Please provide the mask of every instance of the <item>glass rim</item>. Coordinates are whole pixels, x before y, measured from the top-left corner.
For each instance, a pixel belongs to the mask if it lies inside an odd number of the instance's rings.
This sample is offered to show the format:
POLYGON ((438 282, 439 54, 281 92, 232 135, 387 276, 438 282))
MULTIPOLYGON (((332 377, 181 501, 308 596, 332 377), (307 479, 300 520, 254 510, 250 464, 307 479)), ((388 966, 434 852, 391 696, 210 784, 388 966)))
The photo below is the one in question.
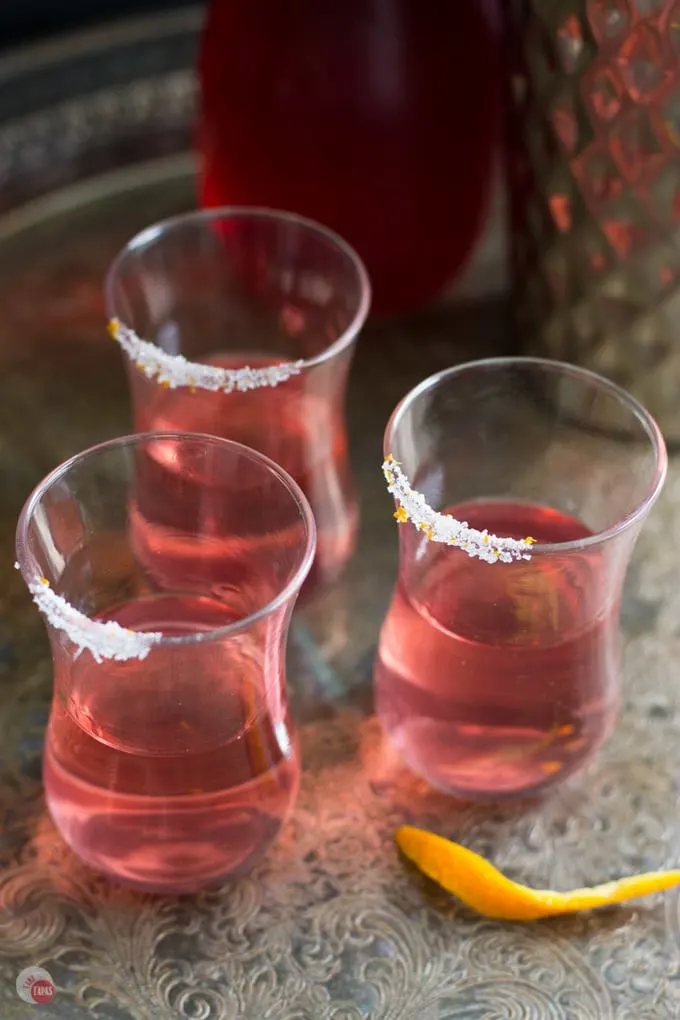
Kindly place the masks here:
POLYGON ((664 437, 654 418, 638 400, 618 384, 591 370, 556 360, 525 356, 501 356, 469 361, 444 369, 424 379, 403 396, 392 411, 384 432, 383 449, 384 457, 393 452, 392 443, 402 417, 417 400, 427 392, 457 376, 480 370, 519 368, 535 368, 544 372, 573 378, 610 394, 626 407, 646 432, 654 458, 656 469, 649 490, 644 498, 631 511, 615 524, 584 538, 558 543, 534 543, 531 548, 531 555, 565 553, 595 546, 614 538, 644 519, 656 501, 663 487, 668 467, 668 457, 664 437))
MULTIPOLYGON (((70 457, 47 474, 34 488, 24 503, 17 522, 15 546, 17 563, 26 584, 40 581, 42 574, 28 548, 28 530, 40 501, 52 486, 65 478, 74 467, 109 450, 140 446, 161 440, 200 442, 204 445, 225 447, 259 464, 277 477, 282 486, 286 488, 297 505, 306 530, 305 546, 294 574, 275 596, 264 605, 244 618, 214 629, 193 634, 176 636, 165 635, 152 647, 182 646, 198 644, 221 639, 246 631, 254 624, 274 613, 298 594, 310 570, 316 553, 316 523, 310 503, 299 485, 282 467, 262 453, 235 441, 202 433, 180 432, 163 430, 131 434, 101 442, 70 457)), ((78 610, 89 621, 102 623, 83 611, 78 610)))
POLYGON ((345 350, 356 338, 363 327, 370 311, 372 292, 370 277, 362 259, 354 248, 338 233, 318 221, 289 211, 257 206, 224 206, 208 209, 196 210, 163 219, 143 229, 129 239, 110 264, 105 278, 104 289, 107 317, 117 320, 134 331, 133 323, 126 322, 116 309, 115 290, 116 282, 127 259, 136 253, 149 247, 163 236, 178 228, 190 223, 200 224, 215 221, 234 221, 239 219, 266 220, 300 227, 322 238, 345 255, 353 267, 359 282, 359 302, 350 323, 338 337, 318 354, 300 361, 301 372, 330 360, 345 350))

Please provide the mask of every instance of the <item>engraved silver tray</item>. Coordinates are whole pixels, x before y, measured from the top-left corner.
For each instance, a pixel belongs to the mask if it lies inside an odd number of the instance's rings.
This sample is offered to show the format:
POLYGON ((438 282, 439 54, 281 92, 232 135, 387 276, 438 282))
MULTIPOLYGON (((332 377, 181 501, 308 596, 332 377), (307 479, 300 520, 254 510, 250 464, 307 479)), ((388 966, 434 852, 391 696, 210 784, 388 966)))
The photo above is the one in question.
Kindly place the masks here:
POLYGON ((450 307, 369 327, 362 338, 351 383, 350 420, 354 467, 362 498, 361 548, 342 586, 297 616, 290 654, 290 685, 303 743, 305 767, 299 805, 283 837, 256 873, 195 898, 163 899, 128 893, 87 872, 60 843, 43 809, 39 751, 51 693, 50 659, 42 624, 12 566, 14 521, 27 492, 52 466, 79 449, 130 429, 122 359, 105 334, 101 282, 108 261, 124 240, 151 220, 189 208, 195 203, 191 143, 195 88, 192 70, 200 15, 190 10, 120 24, 2 58, 0 72, 0 563, 4 578, 0 606, 0 1017, 118 1020, 445 1020, 676 1020, 680 1015, 680 901, 675 894, 609 912, 522 927, 488 922, 466 911, 400 861, 393 842, 394 827, 405 821, 432 827, 489 855, 508 873, 530 884, 565 888, 680 861, 680 583, 680 469, 673 463, 667 487, 638 546, 624 601, 626 696, 618 730, 592 769, 543 801, 482 810, 446 800, 403 772, 384 747, 371 711, 371 672, 376 638, 396 571, 396 536, 379 469, 382 428, 393 405, 419 379, 458 360, 506 348, 507 307, 503 299, 450 307), (23 1005, 15 990, 16 975, 29 964, 47 968, 58 988, 50 1006, 23 1005))

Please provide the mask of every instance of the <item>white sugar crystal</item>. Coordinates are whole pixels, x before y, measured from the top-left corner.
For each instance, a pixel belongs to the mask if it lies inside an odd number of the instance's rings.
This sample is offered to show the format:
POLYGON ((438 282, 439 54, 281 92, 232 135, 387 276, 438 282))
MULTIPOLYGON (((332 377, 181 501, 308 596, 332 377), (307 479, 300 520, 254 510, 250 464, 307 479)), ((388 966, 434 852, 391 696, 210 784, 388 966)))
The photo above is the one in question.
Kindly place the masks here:
POLYGON ((191 362, 179 354, 171 355, 152 343, 138 337, 135 332, 113 319, 109 324, 109 332, 140 371, 160 384, 170 389, 185 387, 228 393, 235 391, 243 392, 264 387, 275 387, 300 372, 304 362, 300 360, 254 369, 246 366, 236 369, 231 369, 191 362))
POLYGON ((45 578, 28 584, 35 603, 51 625, 65 633, 80 652, 87 649, 98 663, 107 658, 122 661, 134 658, 144 660, 154 646, 163 639, 162 633, 134 631, 124 628, 114 621, 103 622, 89 619, 54 591, 45 578))
POLYGON ((520 540, 500 537, 468 527, 467 522, 461 522, 448 514, 442 514, 432 509, 422 494, 412 489, 408 479, 397 462, 389 456, 383 463, 382 469, 390 492, 399 504, 398 519, 402 522, 409 521, 431 541, 457 546, 472 558, 478 558, 489 563, 511 562, 515 559, 532 559, 528 552, 533 544, 533 539, 520 540))

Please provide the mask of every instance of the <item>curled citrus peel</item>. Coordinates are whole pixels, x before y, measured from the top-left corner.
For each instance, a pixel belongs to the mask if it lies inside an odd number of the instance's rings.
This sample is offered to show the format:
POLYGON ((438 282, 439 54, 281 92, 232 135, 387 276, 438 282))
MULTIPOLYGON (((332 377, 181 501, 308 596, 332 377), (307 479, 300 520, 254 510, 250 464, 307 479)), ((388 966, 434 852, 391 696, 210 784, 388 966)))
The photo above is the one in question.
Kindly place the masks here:
POLYGON ((534 890, 512 882, 482 857, 462 846, 435 834, 409 826, 398 828, 395 838, 400 850, 426 875, 469 907, 485 917, 513 921, 529 921, 608 906, 668 889, 680 884, 680 870, 653 872, 625 878, 597 886, 562 893, 548 890, 534 890))

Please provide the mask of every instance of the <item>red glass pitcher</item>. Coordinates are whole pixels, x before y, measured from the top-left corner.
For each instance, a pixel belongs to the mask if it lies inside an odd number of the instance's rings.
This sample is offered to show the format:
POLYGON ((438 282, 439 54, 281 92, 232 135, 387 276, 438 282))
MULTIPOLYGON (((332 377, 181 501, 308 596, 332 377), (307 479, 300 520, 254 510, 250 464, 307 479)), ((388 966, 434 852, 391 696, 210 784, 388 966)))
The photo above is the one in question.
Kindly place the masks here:
POLYGON ((497 123, 497 57, 492 0, 463 0, 439 4, 405 0, 212 0, 204 34, 200 63, 202 106, 199 141, 202 158, 201 199, 204 206, 253 205, 287 209, 319 220, 339 232, 362 254, 374 284, 374 309, 381 314, 402 311, 428 302, 439 294, 465 262, 478 235, 487 205, 497 123))

